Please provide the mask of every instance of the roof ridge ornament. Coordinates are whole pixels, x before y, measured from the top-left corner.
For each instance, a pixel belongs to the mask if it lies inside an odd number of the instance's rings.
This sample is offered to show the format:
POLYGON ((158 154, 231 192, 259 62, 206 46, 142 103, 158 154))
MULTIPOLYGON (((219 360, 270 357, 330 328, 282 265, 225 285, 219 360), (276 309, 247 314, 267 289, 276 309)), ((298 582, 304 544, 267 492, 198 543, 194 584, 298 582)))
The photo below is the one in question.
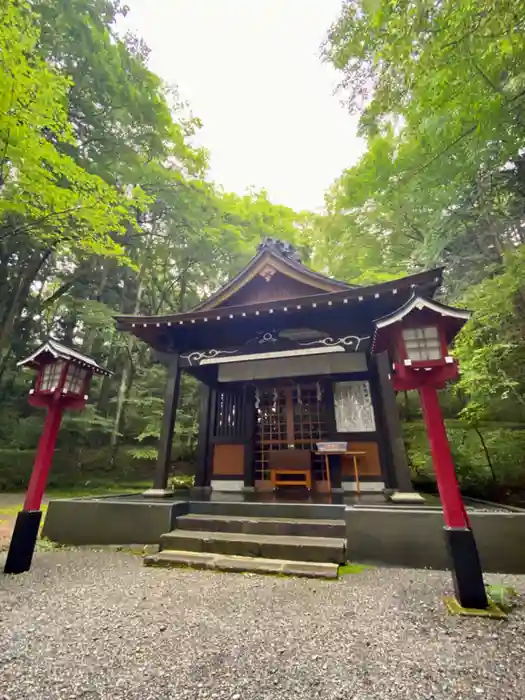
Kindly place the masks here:
POLYGON ((260 252, 267 250, 283 258, 299 263, 301 263, 300 255, 298 251, 291 243, 272 237, 265 237, 256 250, 260 252))

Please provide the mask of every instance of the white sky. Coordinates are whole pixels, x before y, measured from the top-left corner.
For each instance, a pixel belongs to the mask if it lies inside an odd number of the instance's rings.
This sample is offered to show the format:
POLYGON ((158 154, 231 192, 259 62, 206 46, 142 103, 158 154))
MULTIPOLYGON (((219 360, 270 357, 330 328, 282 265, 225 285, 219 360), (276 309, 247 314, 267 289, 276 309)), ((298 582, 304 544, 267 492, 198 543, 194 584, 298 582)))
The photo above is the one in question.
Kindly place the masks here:
POLYGON ((356 123, 333 93, 338 77, 333 69, 319 60, 320 45, 341 7, 341 0, 126 0, 131 10, 123 25, 144 38, 151 50, 150 68, 169 83, 178 85, 181 98, 190 102, 193 113, 204 122, 197 143, 211 151, 210 177, 227 190, 243 194, 248 187, 266 188, 271 200, 298 209, 321 209, 325 191, 344 169, 354 164, 364 148, 355 135, 356 123))

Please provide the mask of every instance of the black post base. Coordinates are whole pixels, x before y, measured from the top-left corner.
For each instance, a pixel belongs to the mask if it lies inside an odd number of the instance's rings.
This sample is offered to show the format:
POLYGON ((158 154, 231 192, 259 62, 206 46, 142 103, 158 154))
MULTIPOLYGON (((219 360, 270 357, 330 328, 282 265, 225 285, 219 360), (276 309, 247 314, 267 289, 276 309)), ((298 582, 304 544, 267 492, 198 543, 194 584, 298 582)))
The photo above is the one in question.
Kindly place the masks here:
POLYGON ((488 603, 478 551, 471 528, 457 528, 445 527, 444 529, 447 546, 451 562, 456 597, 463 608, 484 609, 488 608, 488 603))
POLYGON ((4 568, 4 573, 9 574, 16 574, 26 572, 30 570, 41 519, 42 513, 39 509, 38 511, 21 511, 18 513, 7 557, 4 568))

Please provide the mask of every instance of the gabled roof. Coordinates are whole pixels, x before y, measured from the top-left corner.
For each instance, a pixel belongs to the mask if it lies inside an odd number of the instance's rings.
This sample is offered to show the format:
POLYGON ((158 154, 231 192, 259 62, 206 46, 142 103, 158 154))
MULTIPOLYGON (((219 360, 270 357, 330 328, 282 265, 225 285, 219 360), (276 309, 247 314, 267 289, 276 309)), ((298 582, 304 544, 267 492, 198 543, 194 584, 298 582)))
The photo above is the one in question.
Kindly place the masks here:
POLYGON ((102 375, 111 376, 112 372, 102 367, 92 358, 74 349, 64 345, 52 339, 49 339, 29 356, 17 363, 17 366, 28 366, 37 370, 49 358, 70 361, 83 367, 91 369, 94 373, 102 375))
POLYGON ((289 244, 273 238, 267 238, 259 245, 257 253, 248 264, 240 272, 213 295, 194 307, 192 311, 213 309, 240 292, 246 285, 259 275, 263 277, 267 274, 271 277, 276 271, 306 286, 311 288, 311 294, 336 292, 341 290, 355 289, 357 285, 350 285, 342 281, 336 280, 316 272, 303 265, 296 250, 289 244))
POLYGON ((266 318, 280 319, 287 324, 295 314, 314 313, 326 314, 340 308, 348 308, 353 305, 376 306, 382 303, 388 309, 396 308, 395 301, 404 300, 416 290, 431 297, 442 282, 442 267, 386 282, 355 288, 340 289, 336 292, 316 294, 306 297, 258 303, 247 306, 230 306, 212 311, 201 308, 179 313, 156 316, 134 315, 120 315, 115 317, 118 329, 130 332, 154 347, 159 343, 159 339, 168 329, 176 346, 195 345, 195 333, 199 333, 202 328, 207 337, 214 337, 219 327, 223 334, 224 323, 229 328, 238 323, 242 324, 256 318, 262 321, 266 318))

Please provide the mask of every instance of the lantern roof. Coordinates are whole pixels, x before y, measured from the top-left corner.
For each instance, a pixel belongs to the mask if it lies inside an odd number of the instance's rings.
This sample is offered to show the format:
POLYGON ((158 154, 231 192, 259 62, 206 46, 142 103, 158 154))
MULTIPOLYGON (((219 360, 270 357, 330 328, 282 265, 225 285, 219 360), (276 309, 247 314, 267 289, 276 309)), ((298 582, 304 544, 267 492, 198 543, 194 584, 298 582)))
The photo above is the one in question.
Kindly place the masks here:
POLYGON ((30 355, 26 358, 18 362, 17 366, 22 367, 27 366, 34 369, 38 369, 50 361, 59 360, 65 360, 82 367, 89 369, 94 373, 100 375, 111 376, 112 372, 98 364, 93 358, 59 342, 50 338, 30 355))
POLYGON ((393 312, 374 320, 374 331, 371 346, 371 352, 381 352, 387 344, 387 340, 391 335, 389 327, 400 324, 412 315, 418 315, 422 325, 428 325, 429 321, 433 317, 439 318, 444 327, 449 344, 472 315, 469 310, 452 307, 418 295, 412 295, 408 301, 393 312))

